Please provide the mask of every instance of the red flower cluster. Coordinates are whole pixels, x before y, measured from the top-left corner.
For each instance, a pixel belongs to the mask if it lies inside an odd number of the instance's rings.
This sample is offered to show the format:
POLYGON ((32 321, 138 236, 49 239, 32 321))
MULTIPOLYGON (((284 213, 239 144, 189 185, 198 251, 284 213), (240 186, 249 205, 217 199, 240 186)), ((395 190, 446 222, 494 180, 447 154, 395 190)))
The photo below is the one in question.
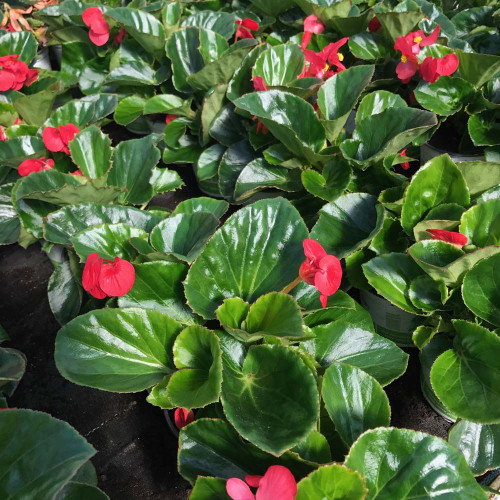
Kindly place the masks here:
POLYGON ((85 10, 82 15, 82 19, 85 25, 89 26, 89 38, 95 45, 100 46, 104 45, 109 39, 109 24, 105 19, 101 10, 97 7, 90 7, 85 10))
POLYGON ((236 20, 235 22, 238 26, 235 36, 235 43, 238 39, 255 38, 251 31, 257 31, 259 28, 259 24, 255 21, 249 18, 246 18, 242 20, 236 20))
POLYGON ((326 307, 328 297, 334 294, 340 286, 342 275, 342 270, 340 262, 338 258, 332 255, 328 255, 322 246, 317 241, 310 239, 303 240, 304 253, 307 259, 301 265, 299 272, 300 278, 307 283, 316 287, 320 293, 320 301, 323 307, 326 307))
POLYGON ((304 19, 304 33, 302 39, 301 45, 302 49, 306 49, 309 42, 312 36, 312 33, 319 34, 323 31, 325 27, 318 19, 313 13, 304 19))
POLYGON ((22 61, 18 60, 19 56, 17 55, 10 55, 6 56, 0 57, 0 91, 15 90, 20 90, 24 85, 28 86, 36 80, 39 70, 35 69, 29 69, 27 65, 22 61))
POLYGON ((328 44, 323 50, 318 53, 304 48, 304 52, 307 64, 299 78, 305 77, 328 78, 335 74, 335 70, 330 67, 335 66, 339 72, 345 70, 346 68, 342 63, 344 56, 339 52, 339 48, 345 44, 348 40, 348 36, 334 43, 328 44))
POLYGON ((114 261, 110 261, 99 257, 97 253, 93 253, 88 256, 83 270, 82 281, 83 288, 95 298, 102 299, 108 297, 119 297, 128 293, 131 289, 135 280, 135 270, 132 264, 126 260, 116 257, 114 261))
POLYGON ((53 169, 54 165, 54 161, 51 159, 45 159, 45 157, 35 159, 29 159, 25 160, 19 165, 18 170, 19 175, 23 177, 27 176, 35 172, 39 172, 43 170, 48 170, 53 169))
POLYGON ((80 131, 76 125, 69 123, 68 125, 56 127, 46 127, 43 131, 42 136, 44 144, 49 151, 56 152, 63 152, 69 155, 70 153, 68 146, 69 142, 74 139, 75 135, 79 133, 80 131))
POLYGON ((432 239, 444 241, 453 245, 458 248, 462 248, 468 242, 468 238, 464 235, 458 232, 454 232, 445 230, 435 229, 429 229, 425 230, 430 234, 432 239))
POLYGON ((440 26, 438 25, 434 31, 427 37, 421 30, 410 33, 403 37, 398 37, 393 48, 402 52, 401 60, 396 69, 397 77, 404 83, 408 83, 415 73, 420 69, 420 74, 423 79, 428 82, 433 83, 441 76, 450 75, 455 72, 459 65, 458 57, 454 54, 449 54, 442 58, 438 58, 426 57, 420 66, 417 56, 420 52, 420 48, 434 44, 439 36, 440 26))
POLYGON ((229 478, 226 484, 226 490, 229 496, 233 500, 295 500, 297 493, 297 487, 295 479, 290 470, 283 466, 279 465, 273 465, 268 468, 264 476, 245 476, 245 481, 238 478, 229 478), (249 487, 257 488, 256 495, 253 494, 249 487))
POLYGON ((188 411, 187 409, 183 408, 176 408, 174 415, 174 419, 176 427, 180 430, 181 429, 189 424, 194 421, 194 414, 193 410, 188 411))

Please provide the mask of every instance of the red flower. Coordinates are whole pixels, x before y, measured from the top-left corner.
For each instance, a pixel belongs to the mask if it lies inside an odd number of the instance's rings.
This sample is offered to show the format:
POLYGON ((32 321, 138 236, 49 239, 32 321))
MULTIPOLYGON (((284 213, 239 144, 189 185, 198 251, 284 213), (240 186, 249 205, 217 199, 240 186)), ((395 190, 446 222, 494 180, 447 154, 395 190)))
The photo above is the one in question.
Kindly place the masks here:
POLYGON ((112 42, 116 45, 120 44, 124 39, 126 34, 126 30, 122 27, 119 33, 114 37, 114 42, 112 42))
POLYGON ((22 121, 19 117, 17 118, 16 119, 14 123, 14 125, 18 125, 22 123, 22 121))
POLYGON ((304 32, 301 44, 302 49, 306 49, 307 46, 311 38, 313 33, 319 34, 323 31, 325 27, 318 19, 313 13, 304 19, 304 32))
MULTIPOLYGON (((405 162, 401 164, 401 166, 404 170, 408 170, 409 168, 409 162, 405 162)), ((405 156, 407 148, 405 148, 399 153, 401 156, 405 156)))
POLYGON ((78 169, 71 173, 71 175, 81 176, 85 176, 84 175, 81 171, 82 170, 78 169))
POLYGON ((178 117, 177 115, 173 114, 167 114, 166 117, 165 122, 167 125, 178 117))
POLYGON ((268 468, 264 476, 245 476, 246 483, 242 480, 238 478, 230 478, 226 484, 226 490, 229 496, 233 500, 295 500, 297 493, 297 487, 295 479, 291 472, 286 467, 279 465, 273 465, 268 468), (258 488, 255 496, 251 491, 249 486, 258 488))
POLYGON ((52 169, 54 165, 54 160, 50 159, 45 160, 45 157, 37 159, 29 159, 25 160, 19 165, 18 170, 19 175, 23 177, 27 176, 34 172, 39 172, 43 170, 48 170, 52 169))
POLYGON ((440 31, 440 27, 438 24, 436 28, 428 37, 420 30, 415 32, 411 32, 407 35, 398 37, 395 42, 394 49, 401 51, 403 55, 409 56, 419 54, 420 50, 420 47, 432 45, 436 42, 440 31))
POLYGON ((344 58, 342 54, 338 52, 338 49, 348 41, 348 37, 345 37, 334 43, 328 44, 323 50, 318 53, 307 49, 303 50, 307 64, 309 63, 299 77, 300 78, 309 76, 310 77, 322 78, 326 79, 335 74, 335 71, 331 69, 331 65, 336 66, 339 72, 346 69, 344 65, 341 62, 344 58))
POLYGON ((0 125, 0 140, 3 141, 7 141, 7 137, 5 133, 5 127, 0 125))
POLYGON ((326 307, 327 300, 328 296, 333 295, 338 289, 340 285, 342 276, 342 271, 340 262, 338 258, 332 255, 328 255, 324 249, 317 241, 310 239, 305 239, 303 242, 304 251, 306 259, 302 264, 299 270, 299 275, 301 279, 307 283, 316 287, 320 293, 320 300, 323 307, 326 307))
POLYGON ((255 38, 251 31, 257 31, 259 28, 259 24, 255 21, 249 18, 244 18, 246 19, 234 21, 238 26, 235 36, 235 43, 239 38, 243 39, 248 38, 255 38))
POLYGON ((401 62, 397 65, 396 70, 397 75, 400 80, 405 84, 409 82, 413 76, 417 72, 419 65, 416 56, 403 54, 401 57, 401 62))
POLYGON ((445 76, 453 74, 457 70, 459 63, 458 57, 454 54, 449 54, 442 58, 426 57, 423 61, 420 68, 420 73, 422 77, 426 82, 433 83, 438 80, 440 76, 445 76))
POLYGON ((342 54, 338 52, 339 48, 348 42, 346 41, 350 38, 346 37, 341 39, 334 43, 331 43, 324 48, 322 52, 326 57, 330 65, 333 65, 337 66, 338 70, 342 71, 346 69, 345 67, 341 62, 344 58, 342 54))
POLYGON ((467 244, 468 238, 464 235, 460 233, 445 230, 435 229, 430 229, 426 230, 430 235, 432 239, 437 240, 444 241, 453 245, 457 247, 457 248, 461 248, 463 245, 467 244))
POLYGON ((96 298, 101 299, 107 296, 114 297, 119 297, 128 293, 134 284, 135 278, 135 269, 131 263, 118 257, 111 261, 100 258, 97 253, 93 253, 88 256, 83 270, 82 281, 83 288, 96 298))
POLYGON ((33 69, 29 69, 27 65, 22 61, 18 60, 19 56, 17 55, 10 55, 6 56, 0 57, 0 91, 15 90, 20 90, 24 85, 29 86, 38 77, 39 70, 33 69))
POLYGON ((368 24, 368 30, 373 33, 377 33, 382 27, 381 23, 380 22, 376 16, 371 19, 371 20, 368 24))
POLYGON ((186 426, 194 421, 194 414, 193 410, 188 411, 187 409, 183 408, 177 408, 174 414, 174 418, 175 424, 179 430, 186 426))
POLYGON ((70 123, 68 125, 56 127, 46 127, 43 131, 42 136, 44 144, 49 151, 55 152, 59 152, 61 151, 69 155, 70 154, 68 146, 69 142, 74 139, 75 135, 80 132, 78 128, 74 124, 70 123))
POLYGON ((262 77, 258 76, 254 76, 256 77, 253 77, 253 85, 255 90, 259 91, 263 91, 268 90, 266 85, 262 77))
POLYGON ((103 15, 101 10, 97 7, 90 7, 83 12, 82 17, 84 24, 90 27, 89 34, 90 39, 95 45, 100 46, 104 45, 109 40, 109 25, 103 15))

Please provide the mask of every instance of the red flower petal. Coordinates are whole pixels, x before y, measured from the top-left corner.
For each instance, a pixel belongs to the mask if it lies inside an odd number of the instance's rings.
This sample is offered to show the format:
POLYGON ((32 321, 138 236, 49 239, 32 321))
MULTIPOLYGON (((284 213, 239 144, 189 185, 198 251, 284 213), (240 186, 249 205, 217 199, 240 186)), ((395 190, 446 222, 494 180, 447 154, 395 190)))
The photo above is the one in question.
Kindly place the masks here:
POLYGON ((39 70, 37 69, 28 69, 26 79, 24 82, 25 85, 28 86, 36 80, 38 76, 39 72, 39 70))
POLYGON ((82 19, 84 23, 85 24, 90 27, 91 27, 94 22, 98 21, 103 18, 103 15, 101 10, 97 7, 90 7, 83 11, 82 15, 82 19))
POLYGON ((80 132, 79 128, 75 125, 71 123, 68 124, 64 126, 59 126, 58 129, 62 140, 65 145, 68 145, 70 141, 74 139, 75 135, 79 133, 80 132))
POLYGON ((78 169, 76 170, 70 174, 74 175, 79 176, 84 176, 84 174, 80 171, 82 170, 78 169))
MULTIPOLYGON (((39 172, 50 168, 50 164, 50 163, 45 161, 44 157, 39 159, 29 159, 25 160, 19 165, 18 170, 19 175, 23 177, 27 176, 35 172, 39 172), (47 163, 49 164, 47 167, 47 163)), ((52 164, 53 167, 53 161, 52 164)))
POLYGON ((1 141, 5 141, 7 140, 7 136, 5 134, 5 127, 0 125, 0 139, 1 141))
POLYGON ((116 44, 120 44, 124 39, 126 34, 126 30, 122 27, 120 31, 114 38, 114 43, 116 44))
POLYGON ((440 29, 440 25, 437 25, 437 26, 433 32, 428 36, 423 36, 421 41, 419 43, 420 46, 428 46, 433 44, 436 42, 439 35, 440 29))
POLYGON ((253 31, 257 31, 259 28, 259 23, 249 18, 246 18, 242 20, 240 25, 253 31))
POLYGON ((439 76, 447 76, 453 74, 457 69, 459 65, 459 61, 458 57, 454 54, 448 54, 442 58, 437 58, 437 66, 436 70, 439 76))
POLYGON ((401 62, 397 65, 396 69, 397 77, 405 83, 417 72, 418 66, 418 60, 412 58, 408 58, 406 62, 401 62))
POLYGON ((101 46, 105 44, 106 44, 109 39, 109 32, 102 34, 95 33, 92 29, 89 32, 89 39, 97 46, 101 46))
POLYGON ((317 34, 321 33, 324 29, 325 27, 318 19, 314 14, 311 14, 304 19, 304 32, 308 32, 317 34))
POLYGON ((135 278, 135 270, 132 264, 126 260, 116 257, 113 263, 103 263, 102 266, 99 278, 99 285, 102 291, 111 297, 119 297, 128 293, 134 284, 135 278))
POLYGON ((64 149, 65 145, 61 137, 59 130, 53 127, 47 127, 43 130, 42 135, 43 141, 45 146, 49 151, 56 152, 62 151, 64 149))
POLYGON ((267 90, 267 87, 262 77, 258 76, 254 76, 256 77, 253 77, 253 85, 255 90, 259 91, 263 91, 267 90))
POLYGON ((99 258, 98 253, 92 253, 87 257, 84 268, 82 276, 82 285, 84 289, 91 294, 94 298, 102 299, 106 297, 106 294, 100 289, 99 282, 99 278, 101 270, 103 259, 99 258))
POLYGON ((301 265, 299 269, 299 275, 302 280, 311 285, 314 285, 314 278, 316 273, 318 269, 315 265, 311 263, 309 259, 306 259, 301 265))
POLYGON ((0 69, 0 91, 6 91, 12 88, 16 81, 16 78, 13 72, 9 71, 11 70, 2 69, 1 71, 0 69))
POLYGON ((319 290, 321 294, 328 296, 332 295, 337 291, 340 286, 342 275, 342 268, 339 259, 332 255, 327 255, 321 259, 319 263, 319 270, 315 276, 315 287, 319 290))
POLYGON ((301 47, 303 50, 306 49, 312 37, 312 32, 308 31, 304 31, 301 43, 301 47))
POLYGON ((412 44, 410 40, 406 37, 401 36, 396 39, 396 41, 394 45, 394 49, 400 51, 404 55, 409 56, 413 55, 412 44))
POLYGON ((177 115, 173 114, 168 114, 167 113, 165 121, 167 125, 168 124, 177 118, 177 115))
POLYGON ((246 482, 249 486, 257 488, 258 487, 263 476, 255 475, 248 475, 244 477, 246 482))
POLYGON ((377 17, 373 17, 368 24, 368 30, 373 33, 375 33, 379 31, 382 27, 381 23, 380 22, 377 17))
POLYGON ((297 486, 293 475, 286 467, 278 465, 269 467, 261 481, 256 496, 256 500, 294 500, 297 494, 297 486))
POLYGON ((304 253, 307 258, 310 259, 313 264, 317 264, 321 258, 327 255, 327 253, 321 245, 321 244, 316 241, 312 239, 305 239, 303 242, 304 253))
POLYGON ((188 411, 187 409, 183 408, 177 408, 174 413, 174 420, 176 425, 178 429, 181 429, 189 424, 194 421, 194 414, 193 410, 188 411))
POLYGON ((445 230, 435 229, 428 229, 427 232, 431 234, 432 239, 437 240, 444 241, 449 243, 459 248, 468 243, 468 238, 464 235, 458 232, 454 232, 445 230))
POLYGON ((232 500, 255 500, 255 497, 251 491, 248 485, 242 480, 238 478, 230 478, 226 483, 226 491, 229 496, 232 500))

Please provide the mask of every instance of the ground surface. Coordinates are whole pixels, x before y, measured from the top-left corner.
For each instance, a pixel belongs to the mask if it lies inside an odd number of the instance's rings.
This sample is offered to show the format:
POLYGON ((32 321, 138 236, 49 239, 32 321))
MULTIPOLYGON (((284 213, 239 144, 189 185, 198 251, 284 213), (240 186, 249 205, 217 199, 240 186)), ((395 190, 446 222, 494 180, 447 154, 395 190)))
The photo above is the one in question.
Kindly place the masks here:
MULTIPOLYGON (((53 267, 37 243, 25 250, 16 245, 0 247, 0 323, 11 337, 10 347, 15 347, 26 354, 28 361, 27 371, 10 403, 14 407, 41 410, 68 422, 80 432, 98 451, 93 461, 98 473, 100 487, 114 500, 182 500, 187 498, 189 486, 178 474, 176 468, 177 441, 168 429, 161 410, 145 402, 146 393, 128 394, 113 394, 75 385, 60 376, 53 361, 54 342, 59 326, 53 317, 48 304, 46 288, 53 267)), ((387 387, 392 409, 392 425, 424 431, 445 438, 449 425, 427 405, 420 391, 419 382, 419 365, 415 350, 412 354, 408 369, 404 376, 387 387)), ((155 200, 153 204, 173 208, 181 200, 201 194, 192 188, 185 188, 155 200)), ((193 178, 188 166, 178 170, 192 187, 193 178)))

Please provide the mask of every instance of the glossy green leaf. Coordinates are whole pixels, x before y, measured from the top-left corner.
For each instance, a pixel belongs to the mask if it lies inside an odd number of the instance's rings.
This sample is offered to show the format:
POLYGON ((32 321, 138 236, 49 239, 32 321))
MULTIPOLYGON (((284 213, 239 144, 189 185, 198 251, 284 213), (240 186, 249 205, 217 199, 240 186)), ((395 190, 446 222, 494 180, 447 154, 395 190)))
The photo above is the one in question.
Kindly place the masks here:
POLYGON ((0 186, 0 245, 10 244, 14 243, 18 240, 20 232, 20 224, 18 215, 13 205, 11 193, 14 184, 4 184, 0 186))
POLYGON ((367 245, 380 230, 382 226, 384 217, 384 210, 373 195, 365 193, 350 193, 340 197, 335 201, 324 206, 320 212, 320 218, 311 231, 311 238, 321 243, 327 252, 336 256, 342 258, 367 245))
POLYGON ((332 460, 330 446, 326 438, 320 432, 313 430, 307 437, 305 440, 300 443, 290 451, 298 453, 299 456, 305 460, 318 463, 330 463, 332 460))
POLYGON ((405 193, 401 217, 401 222, 404 229, 409 235, 415 225, 423 218, 427 211, 442 203, 456 203, 463 206, 467 206, 471 200, 468 189, 462 174, 447 154, 433 158, 422 167, 413 177, 410 184, 405 193))
POLYGON ((201 116, 202 138, 203 144, 207 144, 210 139, 210 126, 215 118, 222 108, 224 103, 227 85, 219 83, 212 93, 208 95, 204 101, 201 116))
POLYGON ((419 9, 415 11, 399 12, 385 12, 377 13, 377 16, 383 28, 392 39, 394 41, 401 36, 406 36, 409 32, 414 31, 414 29, 417 25, 425 16, 419 9))
POLYGON ((281 290, 297 278, 299 267, 304 257, 303 253, 302 242, 308 235, 306 227, 296 210, 287 200, 277 198, 272 200, 263 200, 243 208, 231 217, 212 237, 203 252, 193 264, 184 283, 188 303, 194 311, 206 318, 214 318, 217 307, 228 297, 237 296, 251 303, 263 294, 281 290), (221 274, 221 269, 228 271, 221 274))
POLYGON ((118 307, 137 307, 159 311, 171 317, 180 323, 190 325, 195 324, 199 322, 185 303, 184 293, 182 282, 186 275, 187 269, 186 264, 170 262, 158 261, 156 262, 148 262, 134 265, 135 271, 135 281, 131 290, 125 295, 118 298, 118 307))
POLYGON ((0 159, 1 165, 17 168, 21 162, 28 158, 43 156, 46 150, 43 142, 41 138, 33 136, 23 136, 10 139, 7 141, 1 141, 0 146, 0 159))
POLYGON ((456 164, 464 177, 472 198, 500 184, 500 163, 494 163, 490 161, 485 162, 481 161, 476 161, 474 162, 457 162, 456 164))
POLYGON ((10 32, 2 33, 0 40, 0 56, 6 56, 16 54, 18 55, 20 60, 29 65, 35 57, 38 49, 38 43, 33 33, 24 30, 22 31, 10 32))
POLYGON ((70 142, 69 147, 72 159, 85 176, 92 179, 98 179, 102 177, 107 173, 111 166, 110 160, 112 152, 111 147, 111 142, 108 136, 104 134, 95 126, 91 126, 76 135, 74 139, 70 142))
POLYGON ((299 45, 287 43, 289 44, 278 45, 270 48, 262 53, 256 61, 252 71, 252 77, 258 76, 262 78, 267 87, 278 86, 283 86, 299 77, 304 68, 305 62, 304 54, 299 45))
POLYGON ((175 338, 182 329, 181 325, 166 315, 156 311, 133 308, 125 309, 101 309, 79 316, 71 321, 58 332, 55 349, 55 360, 58 369, 63 376, 74 383, 114 392, 137 392, 151 387, 175 370, 172 357, 172 349, 175 338))
POLYGON ((455 51, 459 61, 459 68, 460 76, 477 88, 481 87, 485 83, 493 77, 500 69, 500 57, 495 55, 487 54, 481 54, 473 52, 466 52, 458 49, 455 51))
POLYGON ((180 259, 191 263, 204 249, 208 240, 215 231, 220 222, 213 214, 206 212, 196 212, 189 214, 178 214, 163 220, 151 231, 151 244, 159 251, 169 254, 171 254, 180 259))
POLYGON ((146 101, 145 99, 141 97, 136 95, 131 95, 133 96, 128 96, 121 100, 120 101, 117 106, 114 113, 114 119, 117 124, 122 125, 127 125, 131 123, 138 118, 143 114, 144 108, 146 101))
POLYGON ((224 421, 215 419, 199 419, 181 430, 179 436, 179 446, 178 465, 180 474, 193 484, 198 476, 217 476, 226 479, 237 477, 244 479, 245 475, 263 475, 269 466, 280 464, 290 469, 297 478, 303 477, 316 468, 314 465, 302 460, 294 453, 286 452, 278 458, 262 451, 251 443, 242 440, 233 427, 224 421))
POLYGON ((461 320, 454 320, 453 325, 456 332, 453 348, 440 355, 431 369, 431 384, 436 394, 446 407, 459 417, 478 423, 500 423, 500 401, 498 397, 498 385, 500 381, 500 370, 498 364, 500 353, 500 338, 494 333, 476 324, 461 320))
POLYGON ((115 224, 120 223, 144 230, 149 233, 155 225, 160 222, 161 217, 149 212, 130 207, 115 205, 101 205, 91 203, 87 204, 71 205, 60 209, 48 215, 44 222, 44 238, 49 241, 62 245, 71 245, 70 238, 83 230, 93 226, 104 224, 115 224))
POLYGON ((500 199, 493 199, 473 206, 462 215, 459 231, 469 238, 469 242, 477 246, 482 247, 490 245, 500 245, 500 199))
POLYGON ((368 118, 373 115, 382 113, 384 111, 391 108, 407 108, 406 102, 399 95, 383 90, 375 91, 368 94, 363 98, 356 112, 356 124, 368 118))
POLYGON ((265 451, 278 456, 303 441, 313 428, 319 413, 319 400, 316 382, 312 374, 300 358, 287 348, 276 345, 261 345, 250 348, 242 365, 237 367, 225 363, 221 398, 225 413, 229 421, 233 425, 240 435, 265 451), (289 398, 288 387, 294 387, 294 398, 289 398), (288 425, 283 426, 282 415, 287 414, 288 425), (287 373, 286 378, 279 376, 280 373, 287 373))
POLYGON ((470 137, 475 146, 492 146, 500 144, 499 133, 500 135, 500 124, 498 120, 498 116, 496 111, 483 111, 485 112, 470 116, 468 123, 468 129, 470 137))
POLYGON ((425 312, 433 312, 444 308, 443 303, 447 300, 448 296, 446 285, 443 281, 438 281, 433 279, 427 275, 422 275, 414 279, 410 284, 409 295, 411 303, 417 308, 421 309, 425 312))
POLYGON ((321 467, 300 481, 297 486, 297 500, 363 500, 366 496, 368 491, 360 474, 352 471, 341 465, 334 464, 321 467))
POLYGON ((247 132, 243 124, 243 121, 241 116, 235 112, 234 105, 227 103, 217 114, 211 123, 209 131, 210 136, 218 142, 226 146, 231 146, 238 142, 246 141, 247 136, 247 132))
POLYGON ((336 158, 329 161, 325 164, 321 173, 317 172, 316 170, 310 169, 302 171, 301 176, 302 183, 305 189, 310 193, 320 198, 330 202, 334 201, 342 195, 350 182, 352 171, 348 163, 340 158, 336 158))
POLYGON ((229 39, 234 33, 236 29, 235 16, 233 13, 219 11, 219 12, 208 10, 201 10, 185 18, 182 23, 182 27, 193 26, 207 29, 222 35, 225 39, 229 39))
POLYGON ((478 475, 500 466, 500 424, 484 425, 471 422, 464 420, 459 420, 450 430, 448 436, 448 442, 460 451, 461 451, 474 474, 478 475))
POLYGON ((95 486, 90 485, 81 483, 75 481, 71 481, 64 486, 64 487, 57 496, 55 500, 109 500, 109 497, 101 490, 95 486))
POLYGON ((222 479, 213 477, 198 477, 190 495, 190 500, 230 500, 230 498, 227 494, 226 489, 226 481, 222 479))
POLYGON ((363 65, 350 68, 335 75, 330 78, 323 84, 318 92, 318 97, 317 102, 323 118, 323 123, 329 140, 334 141, 341 132, 351 111, 356 104, 361 94, 372 78, 374 71, 374 65, 363 65))
POLYGON ((449 497, 454 498, 465 498, 473 500, 484 500, 485 496, 462 456, 458 451, 439 438, 427 434, 406 429, 381 428, 368 431, 353 445, 345 461, 345 466, 360 473, 364 478, 366 486, 369 491, 367 499, 384 498, 395 498, 403 500, 420 497, 429 498, 449 497))
POLYGON ((353 55, 359 59, 370 61, 384 58, 390 54, 391 50, 391 46, 383 36, 375 33, 357 33, 349 38, 348 44, 349 48, 353 55))
POLYGON ((207 197, 199 197, 197 198, 192 198, 185 200, 178 204, 172 214, 175 215, 183 213, 186 214, 191 214, 197 212, 207 212, 211 213, 216 217, 220 219, 226 212, 230 205, 225 201, 207 197))
POLYGON ((51 114, 56 97, 63 92, 64 88, 62 82, 57 82, 48 87, 48 88, 36 93, 17 98, 14 102, 14 108, 23 121, 28 125, 39 127, 42 125, 51 114))
POLYGON ((318 18, 326 20, 337 17, 347 17, 349 13, 351 5, 349 0, 296 0, 296 3, 300 6, 302 10, 308 14, 314 13, 318 18))
POLYGON ((464 301, 468 308, 478 316, 496 326, 500 326, 500 276, 499 272, 500 268, 500 254, 496 254, 477 263, 466 275, 463 282, 462 293, 464 301))
POLYGON ((404 252, 408 247, 408 240, 403 231, 399 220, 389 217, 385 217, 382 228, 378 234, 373 238, 369 248, 378 254, 378 255, 393 252, 404 252))
POLYGON ((147 233, 141 229, 129 226, 122 223, 117 224, 103 224, 89 227, 81 231, 74 236, 70 238, 71 243, 82 261, 84 262, 91 253, 97 252, 101 258, 113 261, 116 256, 130 261, 136 253, 128 241, 132 238, 140 238, 147 241, 148 237, 147 233))
POLYGON ((150 183, 153 189, 153 192, 155 195, 169 191, 176 190, 184 185, 182 179, 177 172, 164 168, 153 167, 151 171, 150 183))
POLYGON ((410 299, 410 286, 413 280, 424 275, 422 270, 409 255, 400 253, 388 253, 374 258, 362 265, 363 271, 370 285, 382 296, 398 307, 408 312, 416 314, 421 314, 420 309, 414 306, 410 299))
POLYGON ((19 382, 25 373, 27 361, 23 353, 15 349, 5 348, 0 348, 0 395, 10 397, 14 392, 19 382))
POLYGON ((0 443, 2 447, 2 455, 0 459, 0 468, 2 472, 0 483, 0 494, 4 499, 27 498, 54 498, 62 487, 69 481, 79 468, 95 454, 94 448, 70 425, 45 413, 22 409, 6 409, 0 412, 0 443))
POLYGON ((350 446, 364 431, 375 427, 388 426, 390 422, 390 408, 387 396, 379 383, 374 378, 358 368, 342 363, 333 363, 325 372, 322 387, 322 396, 329 414, 335 425, 336 430, 340 435, 346 444, 350 446))

